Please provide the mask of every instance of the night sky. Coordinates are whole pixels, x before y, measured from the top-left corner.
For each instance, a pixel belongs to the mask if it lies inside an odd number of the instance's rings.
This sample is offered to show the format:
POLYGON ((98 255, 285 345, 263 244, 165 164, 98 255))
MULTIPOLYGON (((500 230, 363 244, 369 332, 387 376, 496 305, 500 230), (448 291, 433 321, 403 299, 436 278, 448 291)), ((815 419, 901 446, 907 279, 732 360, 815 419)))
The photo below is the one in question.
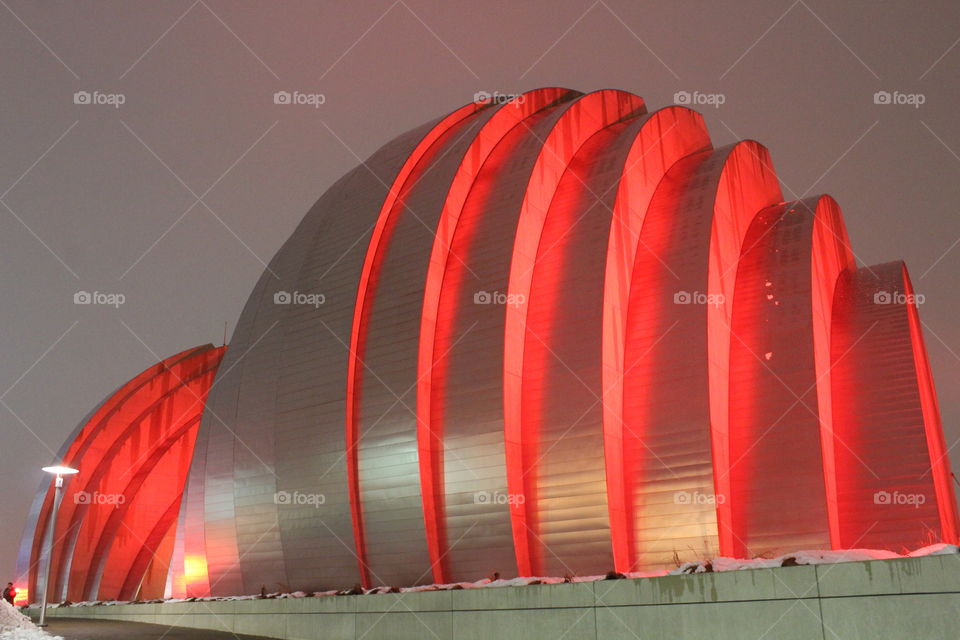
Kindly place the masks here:
MULTIPOLYGON (((542 86, 563 86, 584 91, 615 87, 643 96, 652 110, 688 95, 715 96, 700 106, 717 147, 741 138, 756 138, 770 149, 787 198, 830 192, 841 204, 859 265, 905 259, 918 291, 926 297, 920 309, 949 447, 960 440, 960 290, 960 120, 960 4, 953 2, 699 1, 650 3, 625 0, 512 2, 398 0, 385 2, 61 1, 0 0, 0 485, 0 582, 14 579, 16 551, 31 498, 55 452, 85 414, 119 385, 163 357, 195 345, 222 342, 224 322, 233 323, 263 268, 315 200, 340 176, 394 136, 472 100, 477 91, 512 93, 542 86), (277 91, 324 95, 321 106, 274 104, 277 91), (75 305, 79 291, 113 294, 123 305, 75 305), (896 104, 876 104, 875 93, 888 92, 896 104)), ((952 455, 954 470, 960 469, 959 446, 952 455)))

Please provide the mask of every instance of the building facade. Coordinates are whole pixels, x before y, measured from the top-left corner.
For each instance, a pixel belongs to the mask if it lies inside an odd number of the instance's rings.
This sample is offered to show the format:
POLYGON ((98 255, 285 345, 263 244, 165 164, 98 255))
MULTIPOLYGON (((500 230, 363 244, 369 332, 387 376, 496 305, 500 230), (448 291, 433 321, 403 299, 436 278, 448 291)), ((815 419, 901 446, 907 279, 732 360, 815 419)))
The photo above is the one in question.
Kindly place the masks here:
MULTIPOLYGON (((899 551, 958 538, 956 509, 936 399, 910 279, 903 263, 857 266, 838 204, 827 195, 785 203, 768 150, 752 140, 714 149, 700 114, 678 105, 651 111, 640 97, 614 89, 587 93, 546 87, 513 98, 477 101, 394 139, 328 189, 268 265, 241 314, 228 350, 204 346, 158 364, 112 395, 77 428, 60 457, 80 469, 59 506, 50 597, 75 600, 259 593, 262 588, 316 591, 361 584, 398 586, 472 580, 489 575, 581 575, 655 569, 711 555, 750 557, 806 549, 870 547, 899 551), (77 492, 110 492, 127 496, 123 510, 76 503, 77 492)), ((45 485, 37 494, 21 550, 21 568, 34 594, 52 496, 45 485)))

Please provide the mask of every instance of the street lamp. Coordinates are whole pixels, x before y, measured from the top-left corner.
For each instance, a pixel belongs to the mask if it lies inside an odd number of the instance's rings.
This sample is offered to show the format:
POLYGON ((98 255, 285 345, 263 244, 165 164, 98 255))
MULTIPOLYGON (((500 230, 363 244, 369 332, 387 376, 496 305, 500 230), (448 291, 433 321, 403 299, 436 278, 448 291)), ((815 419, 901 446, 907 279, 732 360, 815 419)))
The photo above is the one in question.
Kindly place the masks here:
POLYGON ((42 468, 43 471, 55 475, 54 486, 55 490, 53 506, 47 529, 45 546, 47 551, 47 558, 44 570, 44 575, 42 591, 42 602, 38 627, 46 627, 45 619, 48 597, 50 572, 52 563, 53 543, 57 513, 61 498, 63 483, 63 477, 79 473, 79 470, 65 466, 50 466, 42 468))

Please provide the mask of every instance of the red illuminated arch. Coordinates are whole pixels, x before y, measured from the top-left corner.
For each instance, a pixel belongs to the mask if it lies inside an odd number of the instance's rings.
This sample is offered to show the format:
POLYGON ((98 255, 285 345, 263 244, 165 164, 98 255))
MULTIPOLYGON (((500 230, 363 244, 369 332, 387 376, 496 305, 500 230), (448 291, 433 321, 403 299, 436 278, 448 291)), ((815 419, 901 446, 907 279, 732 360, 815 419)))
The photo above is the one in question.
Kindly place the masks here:
POLYGON ((903 281, 910 331, 912 352, 920 397, 921 410, 930 462, 930 476, 933 482, 941 529, 940 534, 944 542, 960 545, 960 525, 948 457, 948 450, 945 444, 936 392, 925 346, 922 327, 917 306, 917 297, 906 266, 903 265, 903 281))
MULTIPOLYGON (((167 368, 197 352, 203 348, 199 347, 176 354, 149 368, 125 384, 93 411, 75 430, 68 440, 67 444, 59 457, 63 460, 80 458, 84 450, 96 441, 101 428, 109 417, 113 415, 121 404, 145 384, 167 368)), ((33 527, 28 529, 27 533, 31 541, 30 558, 39 558, 42 532, 46 530, 53 499, 53 495, 44 483, 42 490, 44 496, 39 513, 33 527)), ((32 561, 28 570, 30 592, 34 593, 37 566, 32 561)))
MULTIPOLYGON (((157 584, 143 584, 144 578, 152 564, 159 560, 157 550, 171 533, 176 524, 182 498, 182 494, 173 497, 168 506, 160 515, 154 526, 143 540, 142 544, 127 573, 123 575, 123 580, 117 600, 131 600, 137 597, 138 592, 143 600, 163 597, 163 585, 157 584)), ((159 575, 164 576, 165 572, 160 571, 159 575)))
POLYGON ((840 278, 834 299, 831 354, 832 361, 833 429, 838 509, 839 547, 888 548, 899 552, 935 542, 955 543, 957 539, 957 515, 932 381, 925 353, 913 287, 902 261, 847 270, 840 278))
MULTIPOLYGON (((911 284, 901 263, 856 270, 836 203, 827 197, 785 205, 765 148, 750 140, 714 151, 699 115, 678 106, 647 115, 641 98, 612 90, 590 95, 548 87, 503 104, 472 104, 399 137, 329 189, 264 273, 237 326, 244 362, 222 385, 212 385, 224 351, 204 346, 167 358, 124 385, 86 417, 57 458, 81 469, 58 508, 50 592, 53 599, 233 595, 283 581, 305 592, 341 588, 376 578, 396 586, 421 584, 431 570, 435 581, 474 580, 492 570, 547 575, 603 573, 659 569, 696 557, 785 553, 807 545, 903 550, 934 541, 957 542, 957 517, 937 404, 911 284), (276 304, 275 287, 325 281, 330 299, 321 310, 276 304), (303 504, 281 511, 278 488, 331 497, 322 514, 303 504), (270 444, 264 472, 236 446, 246 437, 270 444), (74 503, 79 490, 123 496, 120 508, 74 503), (924 496, 925 504, 900 508, 875 501, 884 492, 924 496), (416 411, 393 404, 390 386, 406 394, 417 389, 416 411), (200 420, 208 391, 214 386, 217 425, 200 420), (877 303, 877 293, 902 294, 908 302, 877 303), (506 296, 506 306, 475 298, 490 291, 506 296), (363 254, 346 245, 370 232, 363 254)), ((35 497, 19 560, 34 600, 42 538, 54 506, 46 483, 35 497)))
POLYGON ((481 170, 495 148, 514 127, 522 126, 523 121, 551 105, 573 98, 577 93, 565 89, 547 88, 529 92, 506 104, 479 130, 451 184, 439 219, 426 278, 420 329, 417 386, 417 424, 421 490, 428 547, 434 581, 445 582, 447 578, 443 560, 447 546, 445 526, 443 522, 444 504, 442 472, 443 458, 443 426, 432 415, 435 367, 441 354, 435 353, 439 305, 443 286, 454 287, 454 283, 444 282, 448 260, 460 258, 451 257, 451 249, 464 204, 481 170))
POLYGON ((708 553, 732 549, 728 496, 730 492, 727 429, 729 330, 735 275, 744 235, 756 211, 781 201, 780 190, 766 149, 751 140, 722 149, 691 155, 672 165, 658 187, 648 208, 633 268, 624 354, 624 457, 626 504, 634 509, 632 521, 636 536, 633 563, 642 566, 667 564, 677 551, 689 547, 708 553))
MULTIPOLYGON (((733 311, 736 270, 747 228, 759 210, 783 199, 767 148, 755 142, 748 140, 736 144, 726 162, 717 189, 711 233, 707 289, 708 295, 722 295, 722 304, 707 306, 707 319, 709 362, 711 439, 714 459, 716 496, 731 496, 729 473, 729 353, 731 341, 730 330, 733 311)), ((734 544, 733 533, 729 526, 731 501, 717 499, 719 541, 721 553, 728 553, 734 544)))
MULTIPOLYGON (((141 390, 149 382, 165 370, 201 351, 205 347, 196 347, 174 355, 147 369, 124 385, 97 407, 76 429, 59 457, 64 460, 77 460, 82 458, 85 451, 100 438, 103 427, 125 402, 141 390)), ((53 494, 45 483, 40 491, 44 496, 34 527, 28 529, 27 534, 31 540, 31 548, 27 558, 28 565, 26 573, 30 593, 36 594, 38 563, 44 533, 46 529, 52 507, 53 494)), ((62 589, 55 589, 51 597, 61 593, 62 589)), ((59 583, 55 580, 51 583, 55 585, 59 583)))
POLYGON ((833 291, 839 274, 854 263, 839 210, 834 200, 825 196, 772 206, 759 212, 749 227, 739 261, 730 340, 730 398, 729 459, 731 524, 734 557, 755 557, 788 548, 829 548, 831 525, 835 521, 836 509, 831 422, 829 336, 833 291))
POLYGON ((518 568, 522 575, 534 575, 534 554, 531 547, 536 546, 535 523, 529 522, 529 516, 536 499, 533 472, 534 434, 525 432, 523 426, 523 373, 527 310, 540 239, 551 202, 560 181, 574 155, 585 141, 598 131, 617 122, 644 113, 645 107, 642 98, 621 91, 605 90, 586 95, 573 104, 557 123, 544 143, 531 177, 521 209, 511 265, 508 294, 516 303, 507 306, 504 342, 504 424, 508 491, 511 496, 524 496, 510 501, 511 517, 518 568))
MULTIPOLYGON (((164 481, 151 486, 151 496, 163 500, 182 493, 193 442, 207 393, 225 349, 208 346, 190 350, 161 362, 139 375, 104 402, 79 429, 63 460, 81 471, 67 484, 59 509, 52 560, 50 596, 56 600, 65 595, 75 601, 100 597, 98 566, 117 561, 121 552, 139 554, 144 546, 138 542, 149 536, 157 523, 148 515, 136 519, 114 515, 114 510, 126 514, 126 509, 116 509, 114 503, 99 503, 89 496, 123 496, 124 500, 136 501, 143 479, 177 442, 187 442, 186 464, 164 469, 164 481), (110 549, 121 526, 136 542, 124 550, 110 549), (177 437, 168 437, 172 429, 177 437)), ((39 550, 42 543, 49 511, 41 513, 34 536, 34 548, 39 550)), ((31 561, 31 585, 36 585, 36 561, 31 561)), ((109 598, 117 597, 119 589, 104 595, 109 598)))
POLYGON ((346 416, 347 479, 354 533, 355 551, 357 556, 361 582, 366 586, 370 585, 369 572, 366 557, 363 513, 360 491, 358 446, 360 436, 357 417, 359 402, 359 383, 363 367, 362 357, 368 308, 368 295, 371 281, 376 279, 377 268, 383 251, 381 243, 387 241, 388 226, 404 205, 402 197, 408 181, 416 179, 415 170, 425 170, 421 163, 438 140, 454 126, 484 107, 476 103, 469 103, 439 121, 420 142, 404 163, 393 183, 384 202, 371 235, 357 290, 347 368, 346 416))
POLYGON ((822 448, 830 542, 833 548, 839 548, 839 509, 837 497, 835 442, 833 430, 833 413, 831 339, 834 307, 833 302, 838 280, 843 272, 855 267, 855 261, 839 206, 834 199, 823 195, 816 204, 813 234, 812 259, 811 263, 813 323, 813 343, 816 378, 816 395, 820 420, 820 439, 822 448))
POLYGON ((655 190, 669 168, 683 157, 712 148, 709 137, 700 114, 682 107, 668 107, 652 114, 636 136, 628 156, 616 198, 607 251, 603 309, 603 348, 602 352, 604 449, 607 473, 607 488, 612 546, 616 571, 631 571, 635 558, 634 544, 633 509, 628 500, 629 492, 625 485, 623 440, 624 436, 623 405, 624 349, 630 288, 634 262, 639 247, 643 222, 655 190))
MULTIPOLYGON (((190 411, 186 420, 176 420, 172 426, 168 436, 158 442, 145 456, 134 472, 126 476, 127 484, 119 494, 124 496, 124 501, 111 510, 90 553, 91 563, 86 572, 86 579, 78 597, 94 597, 86 594, 105 599, 131 599, 135 594, 124 593, 122 588, 116 589, 131 572, 135 557, 145 554, 152 559, 157 547, 144 544, 132 550, 136 555, 132 558, 130 554, 119 553, 114 547, 117 536, 126 534, 135 535, 131 529, 134 523, 139 523, 138 531, 154 531, 157 520, 166 511, 158 513, 148 505, 137 504, 147 497, 152 498, 165 493, 157 489, 178 478, 185 478, 189 468, 190 457, 183 459, 182 450, 192 452, 201 413, 190 411), (111 578, 117 581, 117 585, 110 584, 111 578), (181 451, 176 450, 178 444, 181 451)), ((200 383, 208 386, 211 382, 214 371, 210 371, 208 378, 200 383)), ((182 496, 178 495, 176 499, 178 507, 182 496)))
MULTIPOLYGON (((120 495, 130 473, 139 466, 149 461, 150 441, 142 437, 144 433, 160 438, 167 429, 178 428, 182 420, 192 420, 195 425, 204 405, 205 391, 210 385, 221 354, 213 359, 204 352, 176 363, 165 371, 158 374, 136 394, 127 399, 124 404, 101 428, 95 449, 78 458, 77 467, 89 471, 78 475, 66 490, 58 515, 57 539, 64 541, 55 563, 52 584, 66 590, 68 599, 81 600, 98 597, 87 591, 94 583, 79 576, 90 576, 90 565, 98 558, 92 546, 114 505, 78 501, 74 498, 82 492, 88 495, 120 495), (148 446, 148 452, 145 456, 132 453, 148 446), (127 462, 130 466, 123 467, 121 461, 127 462)), ((172 482, 184 481, 185 475, 172 482)))

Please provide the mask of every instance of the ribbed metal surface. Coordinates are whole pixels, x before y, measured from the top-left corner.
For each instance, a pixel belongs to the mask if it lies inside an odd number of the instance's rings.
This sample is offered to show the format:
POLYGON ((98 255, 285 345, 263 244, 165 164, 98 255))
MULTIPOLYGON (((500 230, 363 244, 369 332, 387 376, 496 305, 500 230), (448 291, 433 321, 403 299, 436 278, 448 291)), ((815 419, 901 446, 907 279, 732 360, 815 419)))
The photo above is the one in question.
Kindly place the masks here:
POLYGON ((348 348, 357 282, 369 234, 390 184, 413 147, 433 125, 429 123, 400 137, 336 183, 316 204, 261 277, 233 333, 232 348, 210 395, 209 408, 201 427, 201 437, 206 438, 207 456, 195 459, 193 473, 203 475, 206 556, 211 590, 215 593, 259 592, 261 585, 294 584, 306 589, 326 589, 360 582, 346 487, 346 449, 343 426, 348 348), (281 293, 323 294, 324 302, 318 308, 307 304, 276 304, 274 295, 281 293), (273 390, 258 406, 241 400, 241 396, 264 385, 273 390), (234 509, 236 494, 242 494, 251 508, 241 521, 234 509), (261 464, 249 451, 239 459, 235 451, 246 448, 233 433, 242 422, 242 439, 265 464, 261 464), (240 562, 238 528, 250 535, 248 553, 240 562), (247 564, 250 553, 258 554, 260 565, 247 564), (240 575, 241 567, 250 567, 249 578, 240 575), (294 495, 312 497, 312 501, 298 501, 294 495), (265 489, 257 490, 257 483, 266 483, 265 489))
POLYGON ((625 362, 630 292, 633 279, 644 275, 633 271, 638 252, 651 250, 641 239, 642 229, 653 197, 664 176, 674 163, 686 156, 710 149, 712 145, 700 114, 681 107, 669 107, 650 114, 634 139, 617 192, 607 251, 604 281, 602 409, 604 413, 604 453, 614 561, 617 571, 631 571, 635 566, 636 550, 633 518, 630 461, 625 455, 624 443, 634 436, 633 428, 624 421, 624 378, 629 372, 625 362))
POLYGON ((512 244, 502 240, 515 234, 519 211, 533 165, 541 149, 542 141, 569 106, 567 102, 541 113, 518 125, 501 141, 481 171, 466 202, 452 245, 439 305, 438 332, 435 349, 439 356, 436 368, 436 416, 443 424, 445 509, 448 546, 446 559, 452 580, 475 580, 499 570, 504 576, 517 574, 508 506, 503 436, 503 339, 505 306, 493 302, 493 295, 507 292, 512 244))
POLYGON ((727 369, 725 360, 729 347, 728 301, 733 299, 732 283, 746 226, 757 211, 780 200, 779 191, 764 148, 749 142, 691 156, 674 164, 659 186, 645 218, 631 286, 624 363, 624 452, 627 488, 631 490, 637 567, 669 566, 677 561, 723 551, 717 519, 728 504, 726 447, 727 369))
POLYGON ((642 244, 633 267, 624 361, 624 442, 625 476, 637 567, 665 565, 677 558, 683 560, 717 551, 716 510, 712 502, 696 502, 692 495, 713 495, 706 360, 706 311, 703 306, 672 304, 676 292, 705 291, 707 242, 699 228, 710 224, 716 177, 728 153, 728 149, 716 152, 707 152, 679 161, 664 178, 648 209, 641 235, 642 244), (681 502, 679 491, 691 495, 691 499, 681 502), (692 242, 683 242, 683 235, 690 235, 692 242))
POLYGON ((370 308, 365 317, 365 341, 358 356, 364 364, 359 392, 359 476, 368 560, 372 582, 384 584, 416 584, 433 581, 426 545, 417 452, 417 425, 415 407, 420 319, 423 301, 423 287, 436 226, 450 183, 475 135, 496 110, 487 109, 451 128, 433 145, 422 167, 418 167, 405 186, 389 225, 388 237, 379 247, 375 288, 369 289, 370 308))
MULTIPOLYGON (((466 535, 461 535, 451 543, 448 539, 446 517, 445 432, 444 397, 447 392, 447 371, 448 357, 470 333, 472 326, 454 331, 450 303, 455 305, 464 285, 469 285, 466 264, 458 251, 454 249, 458 239, 472 238, 477 224, 476 202, 491 194, 490 182, 512 152, 512 146, 517 140, 513 133, 530 132, 530 126, 545 111, 580 94, 563 89, 547 88, 529 92, 509 102, 488 119, 473 140, 449 188, 434 238, 424 285, 419 334, 417 387, 418 457, 427 544, 434 582, 448 582, 450 573, 448 557, 451 549, 457 547, 466 535)), ((478 505, 485 502, 484 494, 475 492, 472 500, 478 505)), ((475 288, 472 292, 481 297, 487 295, 475 288)), ((497 502, 491 494, 489 502, 497 502)), ((481 524, 470 523, 471 528, 481 524)))
MULTIPOLYGON (((551 566, 564 565, 541 535, 548 532, 541 527, 545 509, 558 507, 557 500, 552 504, 541 498, 541 468, 543 441, 552 438, 541 419, 546 402, 540 387, 546 372, 552 338, 539 336, 530 324, 556 304, 557 291, 549 288, 551 272, 538 268, 548 246, 543 241, 554 202, 563 200, 560 189, 577 154, 596 132, 646 113, 645 105, 641 99, 623 92, 604 90, 583 96, 566 112, 545 140, 522 203, 511 261, 504 334, 504 423, 508 485, 514 541, 519 571, 526 575, 543 573, 549 556, 551 566), (537 291, 545 282, 548 286, 546 294, 535 297, 537 291)), ((582 180, 572 187, 575 194, 579 190, 582 180)))
POLYGON ((593 135, 577 153, 558 186, 544 224, 535 265, 527 317, 524 374, 525 420, 540 437, 530 452, 533 460, 529 473, 535 477, 534 527, 540 544, 534 572, 549 575, 582 575, 604 567, 613 568, 603 450, 601 379, 603 280, 616 186, 635 135, 647 118, 643 116, 610 126, 593 135))
MULTIPOLYGON (((164 579, 171 559, 172 546, 164 543, 175 524, 181 498, 181 491, 192 456, 199 417, 195 412, 187 421, 171 420, 172 433, 155 450, 145 453, 141 467, 128 475, 123 493, 128 498, 110 513, 94 552, 85 582, 89 585, 88 593, 104 599, 130 600, 139 597, 146 599, 161 597, 164 590, 154 582, 158 579, 156 572, 148 579, 147 570, 152 562, 162 569, 164 579), (170 486, 177 487, 176 493, 169 490, 170 486)), ((212 370, 206 385, 212 381, 212 370)))
MULTIPOLYGON (((140 592, 162 595, 172 548, 172 526, 177 514, 171 505, 179 503, 193 451, 200 412, 225 349, 208 346, 185 351, 152 366, 118 389, 82 422, 60 454, 61 462, 81 470, 66 483, 58 509, 51 568, 50 597, 76 600, 132 598, 140 592)), ((38 495, 47 499, 34 502, 40 507, 32 541, 28 570, 30 590, 36 596, 38 561, 52 502, 48 484, 38 495)))
MULTIPOLYGON (((232 595, 279 589, 324 590, 362 583, 404 586, 435 581, 474 580, 488 574, 584 574, 656 568, 720 553, 739 556, 825 546, 907 547, 957 537, 957 518, 936 401, 915 307, 869 302, 882 289, 892 296, 913 292, 900 264, 847 274, 835 296, 836 275, 853 266, 837 206, 830 199, 785 207, 767 150, 751 140, 713 151, 699 115, 674 107, 647 116, 642 98, 611 89, 588 94, 541 88, 504 105, 472 103, 395 139, 333 185, 316 203, 258 281, 239 319, 198 426, 184 410, 185 391, 206 392, 215 366, 195 368, 192 358, 218 358, 209 347, 180 353, 133 379, 92 413, 61 452, 64 462, 83 457, 94 472, 73 489, 100 487, 132 496, 129 506, 110 512, 60 505, 52 597, 175 595, 232 595), (116 477, 125 464, 132 478, 116 477)), ((36 569, 52 496, 45 484, 32 505, 20 560, 35 595, 36 569)))
POLYGON ((861 268, 845 274, 837 288, 833 329, 833 386, 839 509, 841 514, 839 546, 843 547, 911 549, 940 540, 942 530, 923 415, 906 298, 909 293, 901 261, 861 268))
MULTIPOLYGON (((821 409, 817 398, 818 374, 815 359, 815 342, 830 337, 814 334, 815 316, 829 315, 829 308, 815 307, 814 289, 826 278, 831 291, 840 269, 846 268, 846 255, 825 256, 818 254, 830 248, 814 242, 815 223, 827 226, 827 234, 845 237, 836 207, 815 197, 765 209, 756 215, 747 233, 738 269, 730 344, 730 477, 733 491, 730 497, 736 557, 775 555, 797 549, 830 547, 827 499, 821 441, 821 409), (819 264, 834 265, 823 272, 814 269, 819 264)), ((833 305, 831 295, 824 301, 817 298, 817 304, 833 305)))

